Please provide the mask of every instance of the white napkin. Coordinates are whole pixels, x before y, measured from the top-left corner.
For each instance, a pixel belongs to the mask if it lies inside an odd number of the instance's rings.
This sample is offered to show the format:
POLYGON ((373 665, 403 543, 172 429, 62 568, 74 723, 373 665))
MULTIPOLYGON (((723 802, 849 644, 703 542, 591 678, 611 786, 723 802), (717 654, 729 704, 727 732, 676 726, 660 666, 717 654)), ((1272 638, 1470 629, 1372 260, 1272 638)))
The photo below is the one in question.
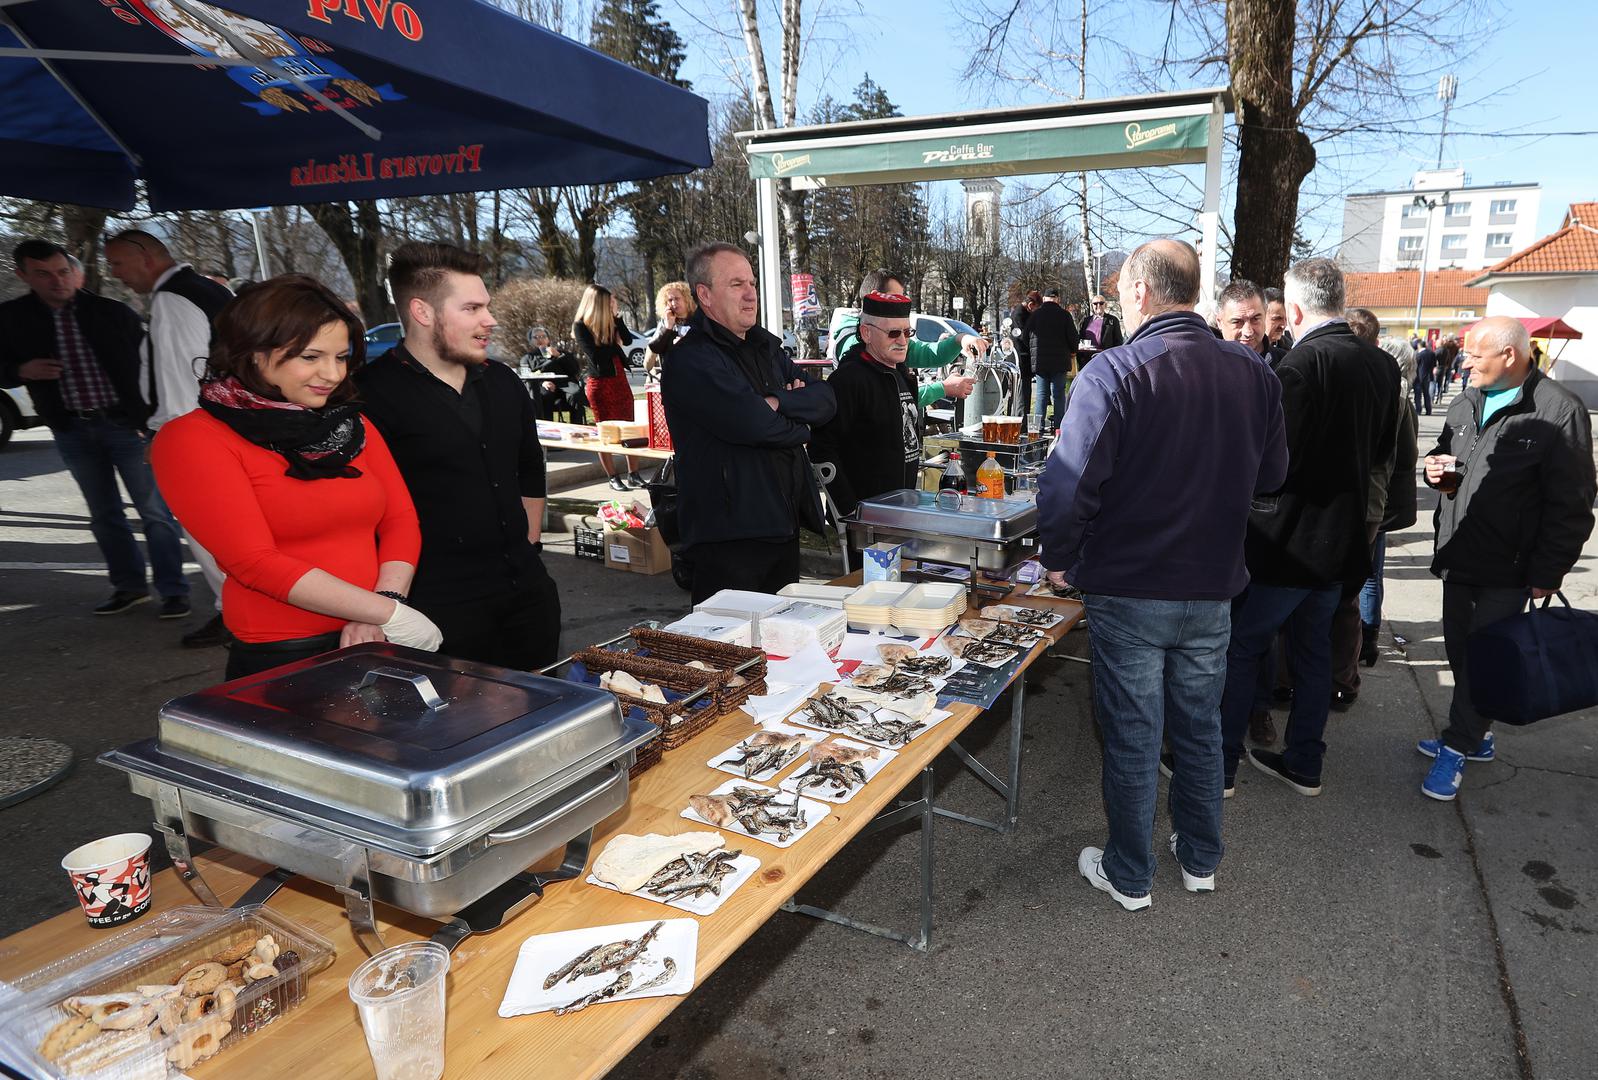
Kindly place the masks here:
POLYGON ((753 717, 761 725, 784 718, 815 692, 820 683, 789 685, 774 685, 768 679, 768 694, 747 699, 741 707, 753 717))
POLYGON ((835 681, 838 677, 838 665, 818 646, 812 643, 800 649, 795 655, 783 660, 768 661, 767 672, 768 685, 772 683, 793 686, 835 681))

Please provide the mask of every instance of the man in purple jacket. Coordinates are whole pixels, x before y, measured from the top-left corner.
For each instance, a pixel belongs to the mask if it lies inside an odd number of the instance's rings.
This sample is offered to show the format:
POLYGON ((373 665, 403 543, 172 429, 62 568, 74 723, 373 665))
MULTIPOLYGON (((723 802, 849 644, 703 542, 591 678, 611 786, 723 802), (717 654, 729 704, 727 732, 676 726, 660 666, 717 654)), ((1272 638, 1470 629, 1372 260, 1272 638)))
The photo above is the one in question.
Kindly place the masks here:
POLYGON ((1077 378, 1066 420, 1039 487, 1042 562, 1057 585, 1067 579, 1082 592, 1089 620, 1097 718, 1103 733, 1103 793, 1110 834, 1103 848, 1085 847, 1077 863, 1085 878, 1129 911, 1148 907, 1155 864, 1151 842, 1162 732, 1176 759, 1168 800, 1175 830, 1169 842, 1188 892, 1212 891, 1221 855, 1222 760, 1220 703, 1225 681, 1231 602, 1249 582, 1242 551, 1252 498, 1282 484, 1288 460, 1278 380, 1261 356, 1241 344, 1219 341, 1193 309, 1199 297, 1200 263, 1194 248, 1175 240, 1156 240, 1138 247, 1120 272, 1120 293, 1127 343, 1103 352, 1077 378))

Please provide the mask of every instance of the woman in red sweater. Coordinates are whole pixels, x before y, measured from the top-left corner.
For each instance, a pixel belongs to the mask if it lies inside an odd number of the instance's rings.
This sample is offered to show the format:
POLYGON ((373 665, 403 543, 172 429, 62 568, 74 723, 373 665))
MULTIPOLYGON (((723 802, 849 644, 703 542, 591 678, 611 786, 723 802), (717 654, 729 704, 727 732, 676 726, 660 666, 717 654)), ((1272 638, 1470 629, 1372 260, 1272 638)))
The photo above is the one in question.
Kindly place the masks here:
POLYGON ((305 275, 284 275, 245 290, 218 315, 199 408, 163 426, 152 446, 151 459, 160 489, 172 509, 199 543, 214 554, 226 577, 223 593, 224 622, 236 641, 230 649, 226 678, 234 679, 359 642, 387 640, 425 650, 436 650, 441 637, 434 623, 404 603, 421 547, 417 515, 399 472, 379 432, 365 424, 352 402, 355 382, 347 377, 365 356, 361 323, 325 285, 305 275))

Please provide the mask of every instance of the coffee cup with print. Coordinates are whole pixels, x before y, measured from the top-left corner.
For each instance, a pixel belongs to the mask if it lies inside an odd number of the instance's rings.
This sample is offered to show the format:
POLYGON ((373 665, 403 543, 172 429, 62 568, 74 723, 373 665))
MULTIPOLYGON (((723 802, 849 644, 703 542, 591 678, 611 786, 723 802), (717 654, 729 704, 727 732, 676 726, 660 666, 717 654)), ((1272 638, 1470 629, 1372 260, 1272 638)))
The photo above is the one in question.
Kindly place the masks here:
POLYGON ((124 833, 96 840, 74 849, 63 858, 61 865, 68 874, 75 894, 90 925, 97 927, 112 927, 128 922, 142 914, 149 908, 151 900, 149 853, 152 837, 142 833, 124 833))

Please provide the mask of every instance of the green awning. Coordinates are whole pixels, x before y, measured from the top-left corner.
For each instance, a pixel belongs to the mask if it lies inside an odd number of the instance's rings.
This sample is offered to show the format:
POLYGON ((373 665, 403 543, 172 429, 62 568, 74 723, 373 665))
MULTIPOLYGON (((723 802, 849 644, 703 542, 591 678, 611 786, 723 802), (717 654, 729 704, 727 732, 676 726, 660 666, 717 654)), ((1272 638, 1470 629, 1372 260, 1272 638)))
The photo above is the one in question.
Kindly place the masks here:
MULTIPOLYGON (((893 139, 857 135, 804 139, 804 145, 785 150, 760 148, 758 136, 749 153, 752 177, 793 179, 799 187, 912 182, 930 180, 1204 163, 1209 129, 1209 116, 1189 113, 1069 126, 1002 124, 1018 130, 893 139)), ((783 132, 764 132, 759 134, 775 141, 783 132)))

